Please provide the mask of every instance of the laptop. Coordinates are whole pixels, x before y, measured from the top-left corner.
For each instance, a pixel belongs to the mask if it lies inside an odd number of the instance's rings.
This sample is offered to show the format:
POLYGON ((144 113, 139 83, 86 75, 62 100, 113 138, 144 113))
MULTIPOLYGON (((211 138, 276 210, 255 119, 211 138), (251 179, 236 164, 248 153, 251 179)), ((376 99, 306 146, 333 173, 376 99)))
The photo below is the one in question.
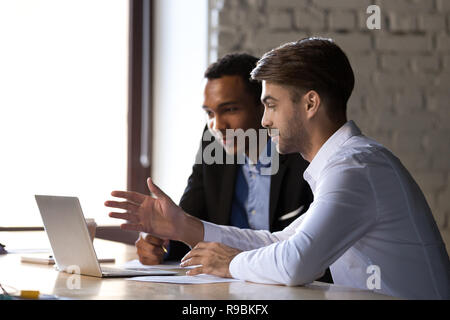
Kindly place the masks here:
POLYGON ((53 251, 53 256, 57 266, 60 271, 71 273, 75 270, 83 275, 105 278, 116 277, 127 277, 157 275, 173 275, 178 272, 166 270, 154 269, 144 271, 110 268, 100 266, 97 257, 78 198, 74 197, 53 196, 45 195, 34 195, 53 251))

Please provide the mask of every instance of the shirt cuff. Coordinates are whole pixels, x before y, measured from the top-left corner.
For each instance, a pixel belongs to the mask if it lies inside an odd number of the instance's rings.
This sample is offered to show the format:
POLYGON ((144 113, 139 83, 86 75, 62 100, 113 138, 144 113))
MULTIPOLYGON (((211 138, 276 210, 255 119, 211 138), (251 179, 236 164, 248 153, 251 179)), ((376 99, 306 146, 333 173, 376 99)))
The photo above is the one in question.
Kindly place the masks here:
POLYGON ((204 237, 203 241, 208 242, 221 242, 221 236, 220 227, 215 224, 204 221, 202 221, 202 222, 204 226, 204 237))
POLYGON ((242 252, 240 253, 234 257, 230 263, 229 267, 229 271, 232 277, 233 278, 237 279, 244 280, 243 275, 238 271, 242 271, 243 268, 241 266, 242 262, 242 258, 243 260, 245 256, 245 252, 242 252))

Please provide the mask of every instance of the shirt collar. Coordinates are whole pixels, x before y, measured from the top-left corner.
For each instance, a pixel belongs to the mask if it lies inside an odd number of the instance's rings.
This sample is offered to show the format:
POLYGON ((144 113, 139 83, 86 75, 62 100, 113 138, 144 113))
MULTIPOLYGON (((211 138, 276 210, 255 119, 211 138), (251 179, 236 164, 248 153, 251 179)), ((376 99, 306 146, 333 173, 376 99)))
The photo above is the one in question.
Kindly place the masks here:
POLYGON ((313 190, 315 186, 315 183, 318 179, 322 170, 328 162, 331 156, 335 154, 347 140, 356 135, 361 135, 361 131, 352 120, 348 121, 333 134, 321 147, 305 171, 303 176, 305 180, 307 180, 313 190))

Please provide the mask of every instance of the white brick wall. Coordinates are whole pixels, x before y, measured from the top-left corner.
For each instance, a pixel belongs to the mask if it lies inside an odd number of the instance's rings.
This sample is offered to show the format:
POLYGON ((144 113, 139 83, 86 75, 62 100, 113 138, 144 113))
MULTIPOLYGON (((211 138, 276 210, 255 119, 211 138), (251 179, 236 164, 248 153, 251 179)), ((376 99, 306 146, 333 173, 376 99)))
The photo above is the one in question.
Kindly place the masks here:
POLYGON ((295 16, 295 21, 297 29, 310 30, 325 30, 325 13, 321 10, 314 8, 302 7, 304 8, 299 8, 294 10, 295 16))
POLYGON ((367 0, 312 0, 312 5, 316 6, 322 9, 346 9, 365 8, 369 5, 369 1, 367 0))
POLYGON ((402 54, 406 52, 431 53, 432 49, 432 39, 430 35, 412 34, 411 35, 407 34, 402 35, 400 34, 388 34, 384 33, 376 36, 376 49, 382 52, 394 52, 398 54, 402 54))
POLYGON ((424 32, 433 31, 442 31, 446 29, 446 15, 442 14, 443 15, 437 14, 428 13, 426 14, 420 14, 418 17, 418 29, 421 31, 426 31, 424 32))
POLYGON ((328 24, 330 29, 335 30, 354 30, 356 26, 356 15, 354 11, 348 10, 345 11, 341 10, 334 10, 336 11, 331 11, 328 16, 329 18, 329 22, 328 24))
POLYGON ((393 32, 409 32, 414 31, 418 29, 417 22, 417 17, 408 13, 390 12, 387 17, 388 25, 389 29, 393 32))
MULTIPOLYGON (((259 55, 283 43, 314 35, 334 38, 349 56, 356 75, 356 85, 348 107, 348 116, 356 121, 365 133, 383 143, 396 154, 410 171, 424 192, 441 231, 450 233, 450 37, 450 0, 214 0, 210 0, 212 10, 220 10, 218 30, 218 57, 233 51, 243 51, 259 55), (368 30, 366 26, 366 7, 371 4, 378 4, 381 10, 381 30, 368 30)), ((450 235, 443 238, 450 239, 450 235)))
POLYGON ((268 25, 271 30, 284 30, 291 29, 293 26, 293 12, 289 11, 275 11, 277 12, 270 13, 268 18, 268 25))

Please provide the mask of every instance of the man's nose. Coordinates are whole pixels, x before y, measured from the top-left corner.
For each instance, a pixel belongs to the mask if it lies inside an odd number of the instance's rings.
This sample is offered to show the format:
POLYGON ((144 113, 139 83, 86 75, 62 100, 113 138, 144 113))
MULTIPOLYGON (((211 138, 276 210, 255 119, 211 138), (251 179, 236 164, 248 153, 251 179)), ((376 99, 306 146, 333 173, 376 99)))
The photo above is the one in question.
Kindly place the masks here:
POLYGON ((270 128, 273 124, 271 120, 269 118, 266 110, 267 110, 265 107, 264 113, 262 118, 261 123, 264 128, 270 128))
POLYGON ((221 117, 219 116, 215 116, 212 125, 212 129, 215 130, 222 131, 226 129, 227 129, 226 121, 221 117))

